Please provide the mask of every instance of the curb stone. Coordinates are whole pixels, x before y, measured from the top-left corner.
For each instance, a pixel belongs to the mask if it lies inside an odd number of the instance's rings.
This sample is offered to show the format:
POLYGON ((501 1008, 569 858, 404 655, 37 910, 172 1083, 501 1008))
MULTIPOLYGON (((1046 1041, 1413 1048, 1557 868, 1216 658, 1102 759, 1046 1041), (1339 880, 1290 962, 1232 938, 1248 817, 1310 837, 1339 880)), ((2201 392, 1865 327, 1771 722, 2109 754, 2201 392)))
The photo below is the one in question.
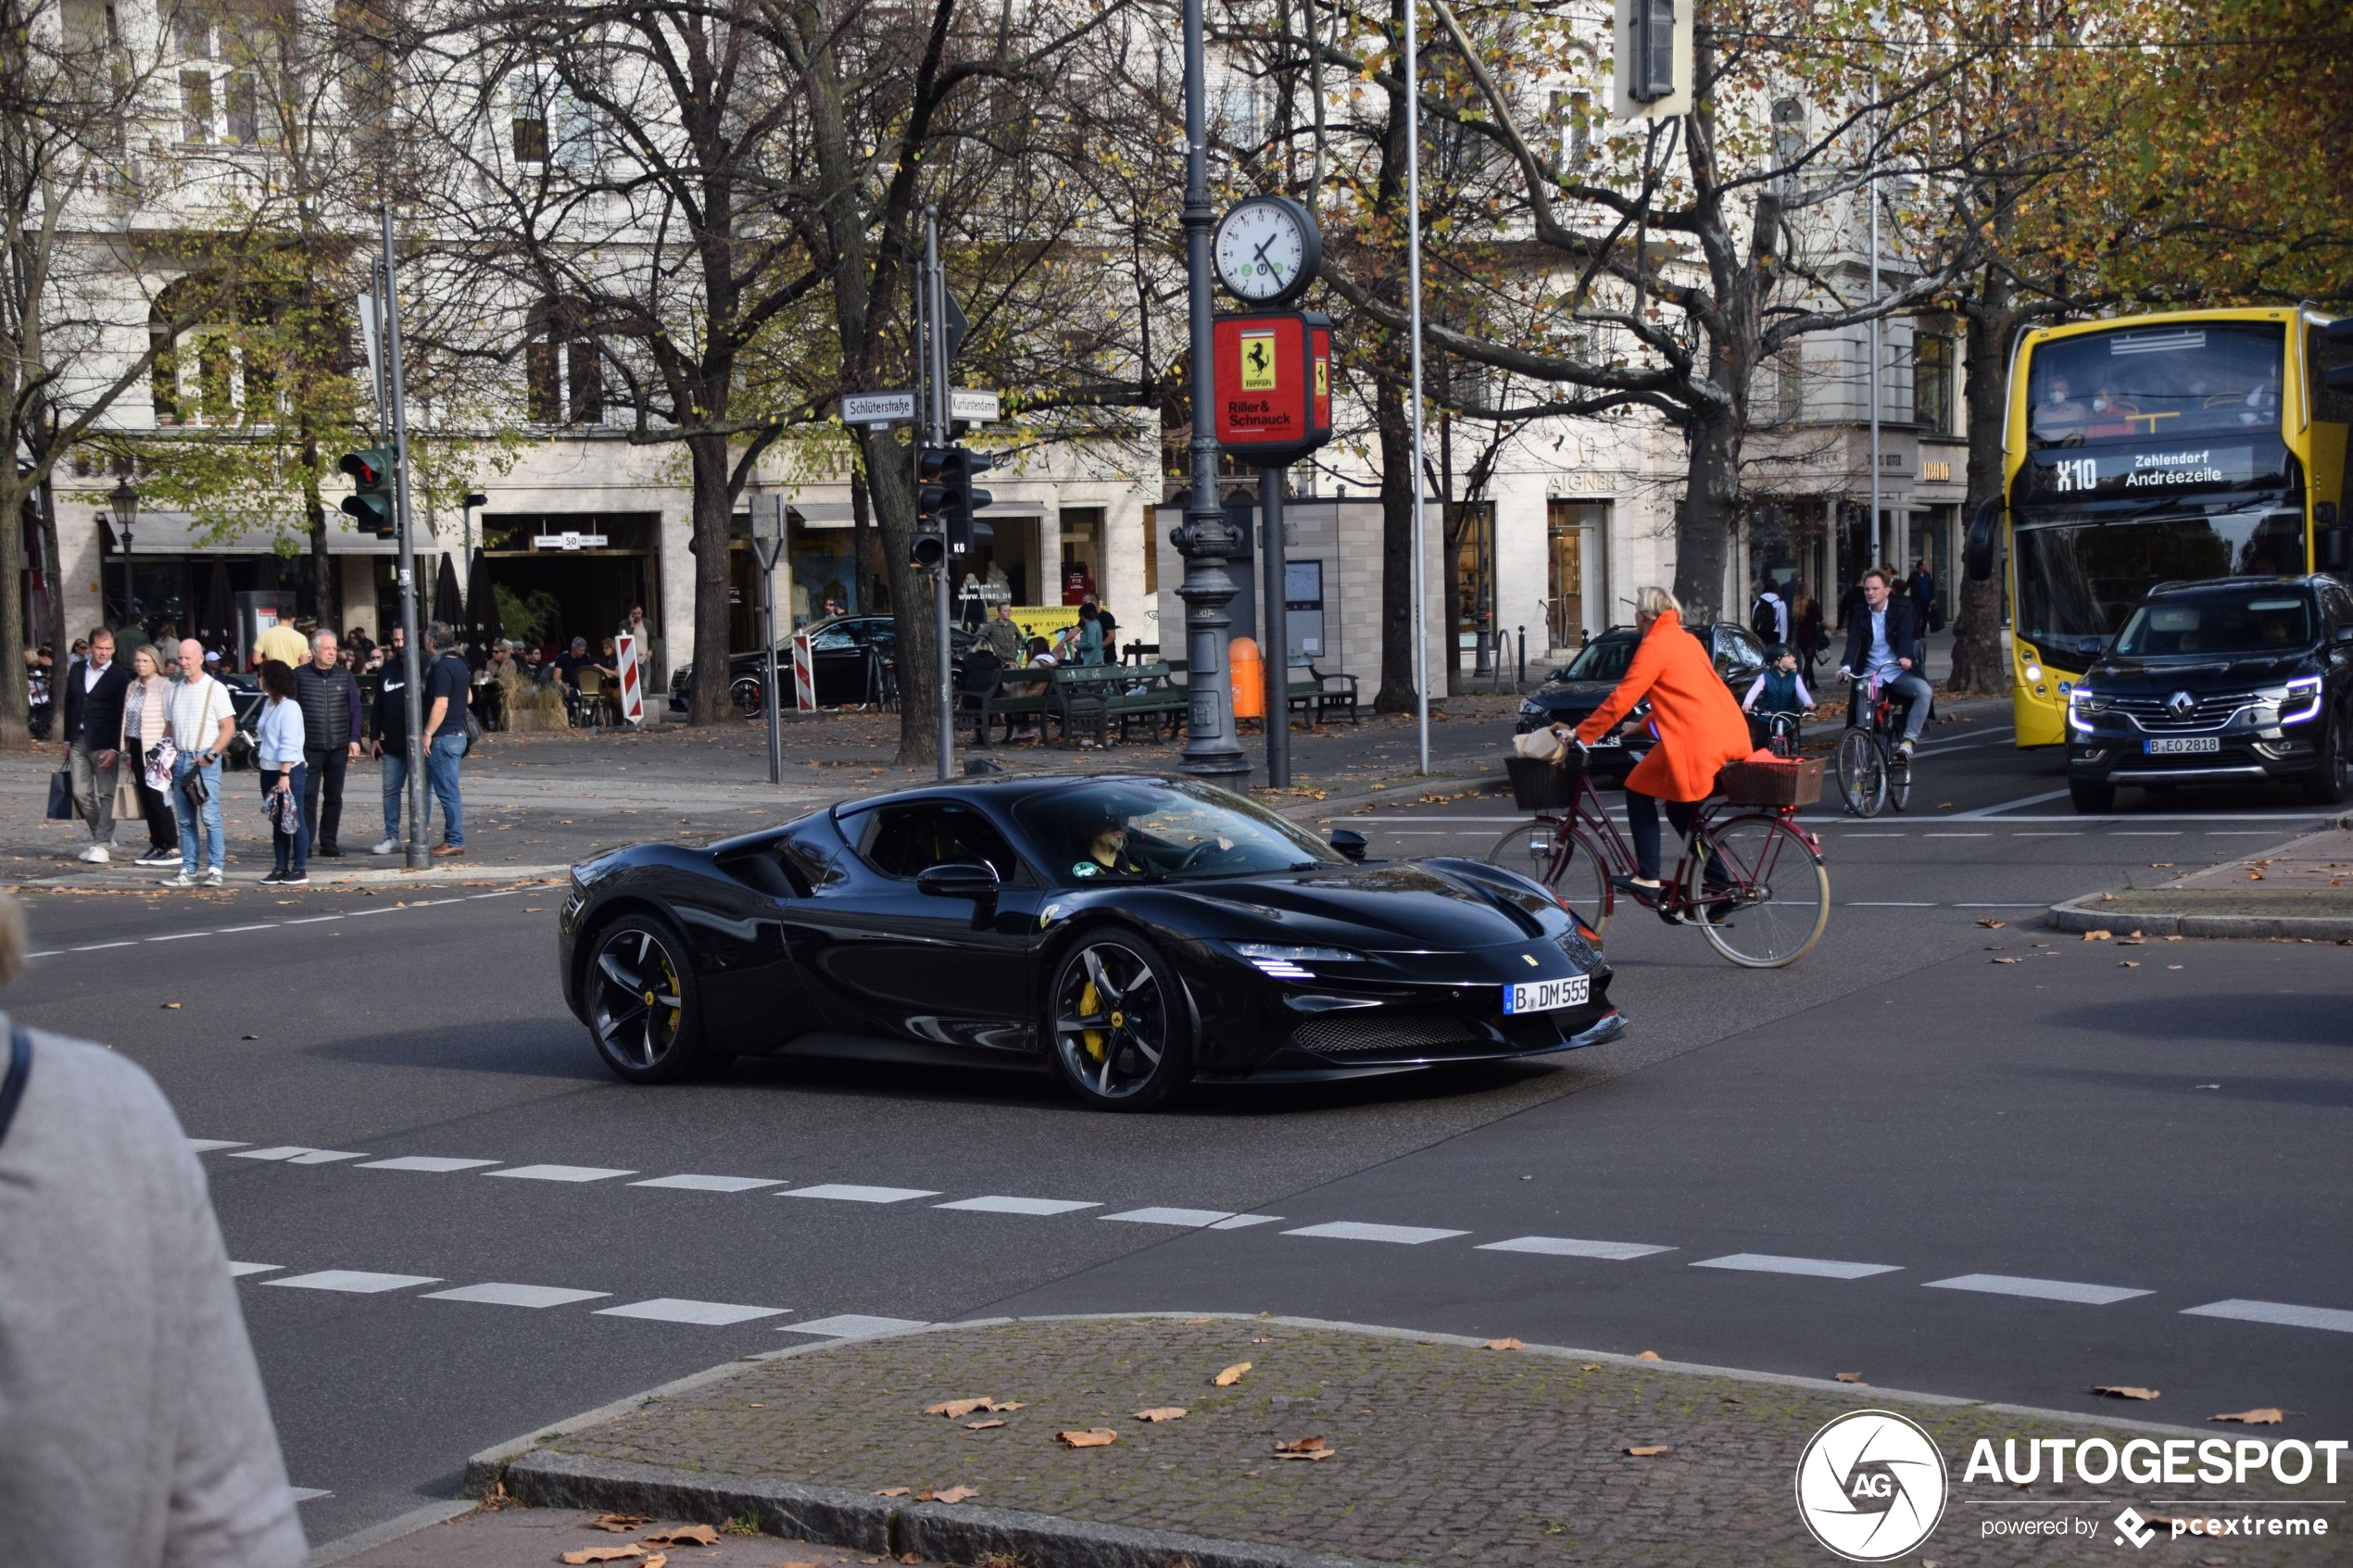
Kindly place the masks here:
MULTIPOLYGON (((2095 892, 2057 903, 2048 909, 2048 924, 2056 930, 2074 933, 2131 927, 2150 935, 2216 938, 2303 938, 2332 941, 2353 940, 2353 915, 2320 916, 2254 914, 2202 914, 2191 910, 2150 912, 2102 909, 2108 895, 2095 892)), ((2224 863, 2231 866, 2280 858, 2298 846, 2331 832, 2353 828, 2353 811, 2329 818, 2330 826, 2321 833, 2301 834, 2271 848, 2224 863)), ((2173 891, 2181 885, 2177 883, 2154 891, 2173 891)))

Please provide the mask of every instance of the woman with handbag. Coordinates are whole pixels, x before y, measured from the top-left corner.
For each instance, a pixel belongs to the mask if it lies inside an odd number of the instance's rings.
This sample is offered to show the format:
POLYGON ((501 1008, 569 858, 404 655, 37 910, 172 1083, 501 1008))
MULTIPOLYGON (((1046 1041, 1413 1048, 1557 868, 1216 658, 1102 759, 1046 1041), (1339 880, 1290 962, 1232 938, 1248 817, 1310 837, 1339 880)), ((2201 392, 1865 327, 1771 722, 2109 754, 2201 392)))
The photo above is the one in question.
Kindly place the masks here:
POLYGON ((165 739, 171 683, 162 672, 156 647, 142 644, 130 654, 133 678, 125 694, 123 720, 119 747, 122 754, 116 815, 121 821, 135 815, 145 821, 152 843, 148 851, 136 858, 136 865, 157 867, 178 864, 181 857, 176 821, 165 793, 148 783, 150 751, 165 739))
POLYGON ((308 771, 305 755, 306 727, 292 668, 283 660, 273 659, 263 661, 258 675, 266 698, 256 724, 257 765, 272 836, 274 870, 261 877, 262 884, 283 886, 308 886, 308 829, 302 809, 308 771))

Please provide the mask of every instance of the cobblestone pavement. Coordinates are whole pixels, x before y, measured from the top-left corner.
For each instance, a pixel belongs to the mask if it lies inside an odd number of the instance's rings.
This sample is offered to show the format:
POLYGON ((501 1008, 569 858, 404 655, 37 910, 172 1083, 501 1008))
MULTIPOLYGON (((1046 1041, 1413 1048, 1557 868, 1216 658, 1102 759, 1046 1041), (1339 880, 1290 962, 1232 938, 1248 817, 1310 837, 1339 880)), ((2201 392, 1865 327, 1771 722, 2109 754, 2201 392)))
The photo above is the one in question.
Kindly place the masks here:
MULTIPOLYGON (((1960 1474, 1976 1439, 2135 1436, 2069 1421, 1707 1374, 1247 1319, 1027 1321, 866 1341, 775 1360, 546 1445, 563 1453, 807 1485, 864 1489, 972 1487, 976 1505, 1385 1560, 1445 1564, 1822 1563, 1830 1559, 1806 1532, 1791 1501, 1796 1464, 1807 1438, 1832 1416, 1882 1403, 1905 1411, 1933 1434, 1952 1474, 1952 1500, 1920 1558, 1950 1567, 2080 1562, 2088 1540, 2103 1557, 2125 1500, 2151 1516, 2174 1512, 2125 1487, 1963 1486, 1960 1474), (2097 1535, 2039 1540, 1984 1537, 1986 1522, 2066 1516, 2097 1522, 2097 1535), (1319 1462, 1278 1460, 1276 1446, 1318 1436, 1336 1457, 1319 1462), (925 1407, 984 1397, 1021 1407, 944 1418, 925 1407), (1065 1449, 1054 1435, 1096 1427, 1118 1434, 1107 1447, 1065 1449), (1183 1406, 1182 1419, 1148 1424, 1135 1411, 1183 1406), (1212 1386, 1220 1370, 1245 1361, 1252 1369, 1229 1388, 1212 1386)), ((2175 1562, 2298 1564, 2345 1561, 2339 1541, 2176 1544, 2175 1562)), ((2286 1492, 2257 1486, 2233 1497, 2276 1499, 2286 1492)))
MULTIPOLYGON (((662 836, 698 841, 750 830, 844 797, 927 782, 934 772, 893 766, 899 734, 898 715, 837 711, 792 722, 785 728, 786 775, 782 788, 767 784, 764 725, 740 721, 705 729, 667 722, 646 730, 492 735, 463 765, 466 847, 464 861, 434 869, 436 881, 560 869, 615 846, 662 836)), ((55 745, 0 758, 0 884, 56 880, 80 885, 146 889, 170 872, 129 865, 147 842, 139 823, 118 823, 114 863, 99 868, 73 859, 88 841, 82 823, 44 819, 49 774, 63 765, 55 745)), ((1362 723, 1293 730, 1294 805, 1384 783, 1402 792, 1418 783, 1414 718, 1367 714, 1362 723)), ((1508 694, 1457 696, 1432 724, 1433 772, 1447 778, 1499 770, 1518 697, 1508 694)), ((1180 758, 1180 742, 1079 749, 1025 743, 976 750, 960 730, 958 758, 988 757, 1011 771, 1173 771, 1180 758)), ((365 759, 352 764, 344 796, 343 859, 312 859, 313 882, 399 872, 399 858, 365 853, 383 833, 380 765, 365 759)), ((256 773, 224 773, 222 794, 230 879, 249 882, 272 863, 256 773)), ((1264 740, 1246 734, 1244 748, 1263 768, 1264 740)))
POLYGON ((518 1508, 478 1512, 408 1535, 380 1547, 336 1560, 341 1568, 533 1568, 559 1562, 562 1554, 587 1549, 625 1547, 644 1543, 642 1557, 621 1563, 618 1568, 640 1568, 655 1555, 666 1556, 671 1568, 777 1568, 779 1562, 812 1568, 848 1568, 888 1562, 939 1568, 938 1564, 915 1557, 885 1559, 839 1548, 720 1530, 715 1544, 674 1544, 660 1539, 684 1521, 653 1520, 619 1533, 598 1527, 596 1511, 518 1508))

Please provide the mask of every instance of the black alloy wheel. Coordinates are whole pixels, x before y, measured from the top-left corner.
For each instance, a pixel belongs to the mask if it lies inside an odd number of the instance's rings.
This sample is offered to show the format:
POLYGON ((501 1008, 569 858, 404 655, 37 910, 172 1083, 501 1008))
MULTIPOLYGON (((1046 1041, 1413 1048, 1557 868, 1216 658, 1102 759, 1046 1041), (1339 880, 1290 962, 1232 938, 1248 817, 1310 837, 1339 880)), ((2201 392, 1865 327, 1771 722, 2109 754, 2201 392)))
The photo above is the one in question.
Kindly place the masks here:
POLYGON ((598 931, 585 975, 589 1025, 600 1057, 614 1074, 633 1084, 675 1083, 711 1065, 712 1059, 704 1048, 699 1000, 683 939, 669 922, 656 916, 630 913, 598 931))
POLYGON ((745 675, 735 678, 730 684, 730 698, 738 714, 746 718, 759 717, 764 710, 764 688, 762 681, 758 676, 745 675))
POLYGON ((2318 774, 2303 784, 2302 792, 2309 804, 2334 805, 2343 802, 2353 786, 2353 780, 2348 780, 2348 759, 2344 740, 2344 714, 2334 714, 2327 719, 2319 745, 2320 759, 2318 774))
POLYGON ((1058 1073, 1081 1099, 1096 1109, 1132 1110, 1158 1106, 1185 1085, 1193 1074, 1189 1011, 1176 973, 1148 940, 1123 928, 1086 935, 1062 958, 1047 997, 1046 1031, 1049 1053, 1058 1073))

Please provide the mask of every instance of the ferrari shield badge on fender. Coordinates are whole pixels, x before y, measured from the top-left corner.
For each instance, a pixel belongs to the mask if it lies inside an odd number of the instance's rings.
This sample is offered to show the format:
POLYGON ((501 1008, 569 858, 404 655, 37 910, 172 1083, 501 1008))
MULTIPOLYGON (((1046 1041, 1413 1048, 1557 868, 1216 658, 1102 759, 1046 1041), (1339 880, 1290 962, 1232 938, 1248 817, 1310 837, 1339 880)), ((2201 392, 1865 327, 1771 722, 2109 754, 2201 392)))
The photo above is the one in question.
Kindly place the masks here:
POLYGON ((1041 930, 1048 928, 1056 920, 1062 917, 1064 909, 1058 903, 1052 903, 1046 906, 1041 911, 1039 917, 1039 925, 1041 930))

